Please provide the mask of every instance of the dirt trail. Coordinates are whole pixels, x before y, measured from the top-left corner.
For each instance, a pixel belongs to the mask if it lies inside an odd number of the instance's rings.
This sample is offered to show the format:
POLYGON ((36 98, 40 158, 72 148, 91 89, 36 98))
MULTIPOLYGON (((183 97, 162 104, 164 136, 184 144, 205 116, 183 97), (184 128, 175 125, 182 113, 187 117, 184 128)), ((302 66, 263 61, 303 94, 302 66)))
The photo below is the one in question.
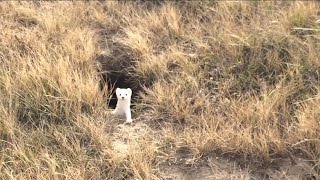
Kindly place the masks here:
POLYGON ((147 133, 150 133, 150 131, 147 125, 143 123, 135 123, 135 122, 132 124, 120 124, 116 126, 116 129, 114 133, 113 134, 113 147, 118 153, 119 151, 119 155, 124 156, 128 155, 130 153, 129 150, 129 143, 135 140, 135 139, 139 139, 142 136, 147 133))
POLYGON ((277 165, 268 167, 260 167, 258 168, 253 165, 249 165, 245 168, 240 168, 237 162, 221 158, 210 158, 206 160, 206 163, 201 163, 201 165, 190 165, 186 164, 164 165, 160 168, 163 175, 164 179, 189 180, 200 179, 198 180, 221 179, 277 179, 298 180, 302 179, 309 180, 316 180, 316 177, 312 176, 310 171, 312 168, 305 160, 299 159, 298 163, 292 166, 289 159, 282 159, 277 165))

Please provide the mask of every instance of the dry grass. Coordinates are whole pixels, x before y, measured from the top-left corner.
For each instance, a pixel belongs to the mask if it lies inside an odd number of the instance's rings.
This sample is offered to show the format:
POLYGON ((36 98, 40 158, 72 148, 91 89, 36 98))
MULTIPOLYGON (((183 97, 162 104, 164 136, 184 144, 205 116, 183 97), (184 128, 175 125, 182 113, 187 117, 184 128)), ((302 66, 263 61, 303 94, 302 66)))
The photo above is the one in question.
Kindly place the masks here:
POLYGON ((0 179, 164 179, 168 178, 187 179, 216 179, 283 178, 320 178, 320 113, 320 29, 319 4, 314 2, 163 2, 121 2, 109 1, 105 2, 0 2, 0 122, 0 179), (107 77, 125 79, 125 82, 117 82, 116 86, 131 86, 139 96, 135 98, 133 113, 136 122, 130 126, 119 125, 119 120, 109 115, 107 104, 112 88, 108 83, 101 90, 101 74, 107 77))

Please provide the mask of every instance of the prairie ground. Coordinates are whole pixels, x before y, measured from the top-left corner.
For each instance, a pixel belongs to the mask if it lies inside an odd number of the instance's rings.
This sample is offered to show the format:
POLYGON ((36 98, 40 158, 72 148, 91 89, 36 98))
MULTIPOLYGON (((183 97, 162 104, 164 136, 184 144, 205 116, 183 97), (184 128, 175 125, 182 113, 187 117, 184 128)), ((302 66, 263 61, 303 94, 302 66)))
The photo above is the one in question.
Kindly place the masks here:
POLYGON ((0 179, 205 179, 320 179, 320 4, 316 2, 231 1, 158 1, 20 2, 0 2, 0 179), (134 123, 124 126, 123 121, 109 114, 116 102, 114 91, 115 87, 130 87, 133 91, 132 108, 134 123))

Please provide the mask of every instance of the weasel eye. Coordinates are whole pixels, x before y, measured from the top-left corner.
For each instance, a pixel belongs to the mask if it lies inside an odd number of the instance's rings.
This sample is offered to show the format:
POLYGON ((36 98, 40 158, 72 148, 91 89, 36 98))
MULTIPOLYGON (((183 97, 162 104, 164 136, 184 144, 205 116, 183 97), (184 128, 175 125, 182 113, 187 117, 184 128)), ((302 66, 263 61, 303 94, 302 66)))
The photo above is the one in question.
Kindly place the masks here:
POLYGON ((126 94, 125 94, 126 96, 128 95, 126 94))
POLYGON ((122 95, 120 94, 119 94, 120 96, 122 95))

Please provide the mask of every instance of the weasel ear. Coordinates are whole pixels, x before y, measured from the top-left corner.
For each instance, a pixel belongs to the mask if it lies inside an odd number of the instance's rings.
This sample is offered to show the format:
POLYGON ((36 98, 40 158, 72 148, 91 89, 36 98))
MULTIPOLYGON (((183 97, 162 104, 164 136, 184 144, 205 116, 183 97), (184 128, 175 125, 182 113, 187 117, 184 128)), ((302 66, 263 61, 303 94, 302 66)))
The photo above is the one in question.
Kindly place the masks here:
POLYGON ((120 88, 116 88, 116 92, 117 94, 120 90, 120 88))
POLYGON ((132 94, 132 90, 129 88, 127 88, 128 91, 130 95, 132 94))

